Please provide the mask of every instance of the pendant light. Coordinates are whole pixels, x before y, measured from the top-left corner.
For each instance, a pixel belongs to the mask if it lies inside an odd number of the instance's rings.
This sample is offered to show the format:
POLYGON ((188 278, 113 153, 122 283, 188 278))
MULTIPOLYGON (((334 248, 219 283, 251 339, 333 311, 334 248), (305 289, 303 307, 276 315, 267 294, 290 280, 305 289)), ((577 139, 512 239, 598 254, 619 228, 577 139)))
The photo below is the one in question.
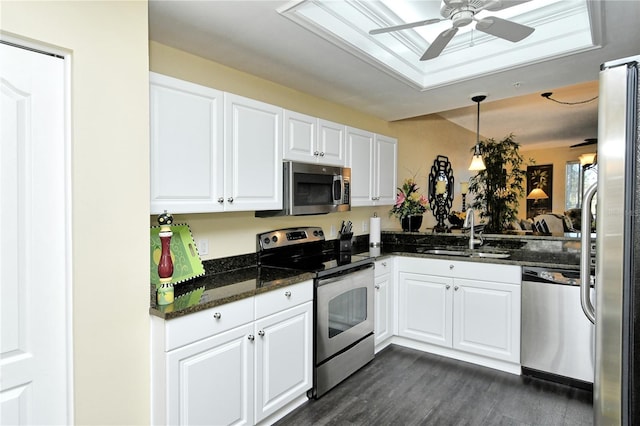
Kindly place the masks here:
POLYGON ((480 149, 479 129, 480 121, 480 102, 486 99, 486 95, 482 94, 472 96, 471 100, 477 103, 477 126, 476 143, 473 156, 472 161, 469 167, 469 171, 480 171, 486 169, 482 156, 480 149))

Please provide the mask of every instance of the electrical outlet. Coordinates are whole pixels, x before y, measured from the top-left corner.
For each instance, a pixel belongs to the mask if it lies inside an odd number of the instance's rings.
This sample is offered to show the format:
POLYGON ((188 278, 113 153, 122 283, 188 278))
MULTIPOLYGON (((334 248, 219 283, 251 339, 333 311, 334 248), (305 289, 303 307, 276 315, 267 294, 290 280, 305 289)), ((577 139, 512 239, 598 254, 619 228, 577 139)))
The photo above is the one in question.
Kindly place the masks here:
POLYGON ((364 220, 362 222, 362 231, 364 232, 368 232, 368 227, 369 225, 368 221, 364 220))
POLYGON ((198 239, 197 244, 198 250, 199 256, 208 255, 209 243, 208 239, 198 239))

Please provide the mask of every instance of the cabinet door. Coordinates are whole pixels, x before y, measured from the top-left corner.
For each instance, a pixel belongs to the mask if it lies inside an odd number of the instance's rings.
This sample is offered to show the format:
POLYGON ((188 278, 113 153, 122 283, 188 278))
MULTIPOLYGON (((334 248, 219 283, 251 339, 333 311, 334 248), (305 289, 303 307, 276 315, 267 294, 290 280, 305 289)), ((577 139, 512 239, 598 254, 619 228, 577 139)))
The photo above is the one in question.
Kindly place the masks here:
POLYGON ((373 133, 353 128, 347 127, 347 139, 348 163, 351 170, 351 206, 368 206, 372 205, 374 175, 373 171, 374 159, 374 146, 373 141, 374 137, 373 133))
POLYGON ((154 73, 150 73, 150 192, 151 214, 159 214, 166 210, 172 213, 192 213, 221 211, 223 206, 217 202, 223 193, 223 93, 210 88, 154 73))
POLYGON ((319 162, 322 164, 344 167, 346 164, 346 145, 345 140, 346 126, 325 120, 318 119, 318 131, 317 144, 319 155, 319 162))
POLYGON ((225 94, 225 211, 261 210, 282 209, 282 108, 232 94, 225 94))
POLYGON ((312 302, 307 302, 297 306, 256 321, 256 359, 255 404, 256 422, 260 421, 295 399, 304 395, 312 386, 312 323, 313 307, 312 302))
POLYGON ((306 162, 316 162, 320 153, 317 148, 318 122, 317 118, 302 114, 292 111, 284 110, 284 128, 283 159, 288 160, 306 162))
POLYGON ((452 343, 452 282, 451 278, 404 272, 398 273, 399 297, 398 309, 399 313, 399 335, 425 342, 450 347, 452 343))
POLYGON ((376 346, 392 336, 393 334, 393 296, 391 282, 391 274, 387 273, 375 277, 375 291, 374 296, 375 316, 374 333, 376 346))
POLYGON ((392 138, 380 135, 376 135, 375 146, 375 158, 374 175, 375 173, 374 202, 377 205, 391 205, 395 203, 395 199, 397 188, 397 140, 392 138))
POLYGON ((520 359, 520 286, 516 285, 464 279, 454 279, 454 313, 453 346, 457 349, 508 361, 519 363, 520 359))
POLYGON ((167 397, 168 423, 174 425, 206 424, 211 425, 233 425, 253 424, 253 408, 254 345, 248 337, 253 334, 253 324, 248 324, 167 353, 167 397))

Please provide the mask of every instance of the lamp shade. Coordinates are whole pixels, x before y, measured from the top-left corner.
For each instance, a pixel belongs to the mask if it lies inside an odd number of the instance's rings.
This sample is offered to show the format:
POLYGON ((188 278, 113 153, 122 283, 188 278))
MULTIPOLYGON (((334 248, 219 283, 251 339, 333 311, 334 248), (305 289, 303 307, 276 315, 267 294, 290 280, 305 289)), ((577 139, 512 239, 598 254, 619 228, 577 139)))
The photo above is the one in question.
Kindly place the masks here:
POLYGON ((527 195, 527 199, 535 199, 533 200, 540 199, 545 199, 549 198, 547 194, 540 188, 535 188, 527 195))
POLYGON ((486 167, 483 160, 481 155, 473 155, 472 160, 468 170, 473 171, 479 171, 484 170, 487 168, 486 167))
POLYGON ((597 153, 586 153, 579 156, 579 160, 581 165, 584 166, 590 165, 594 163, 596 158, 597 153))

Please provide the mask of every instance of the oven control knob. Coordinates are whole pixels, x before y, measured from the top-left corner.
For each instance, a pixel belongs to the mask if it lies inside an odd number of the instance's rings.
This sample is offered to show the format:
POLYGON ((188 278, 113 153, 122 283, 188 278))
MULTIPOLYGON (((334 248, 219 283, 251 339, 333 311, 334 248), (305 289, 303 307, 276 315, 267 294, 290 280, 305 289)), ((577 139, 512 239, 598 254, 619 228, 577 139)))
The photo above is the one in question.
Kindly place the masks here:
POLYGON ((264 241, 265 244, 269 244, 270 243, 270 239, 267 237, 265 237, 263 241, 264 241))
POLYGON ((271 240, 275 243, 278 241, 278 237, 277 236, 273 236, 271 240))
POLYGON ((319 230, 318 233, 320 236, 323 236, 324 234, 322 230, 319 230))

